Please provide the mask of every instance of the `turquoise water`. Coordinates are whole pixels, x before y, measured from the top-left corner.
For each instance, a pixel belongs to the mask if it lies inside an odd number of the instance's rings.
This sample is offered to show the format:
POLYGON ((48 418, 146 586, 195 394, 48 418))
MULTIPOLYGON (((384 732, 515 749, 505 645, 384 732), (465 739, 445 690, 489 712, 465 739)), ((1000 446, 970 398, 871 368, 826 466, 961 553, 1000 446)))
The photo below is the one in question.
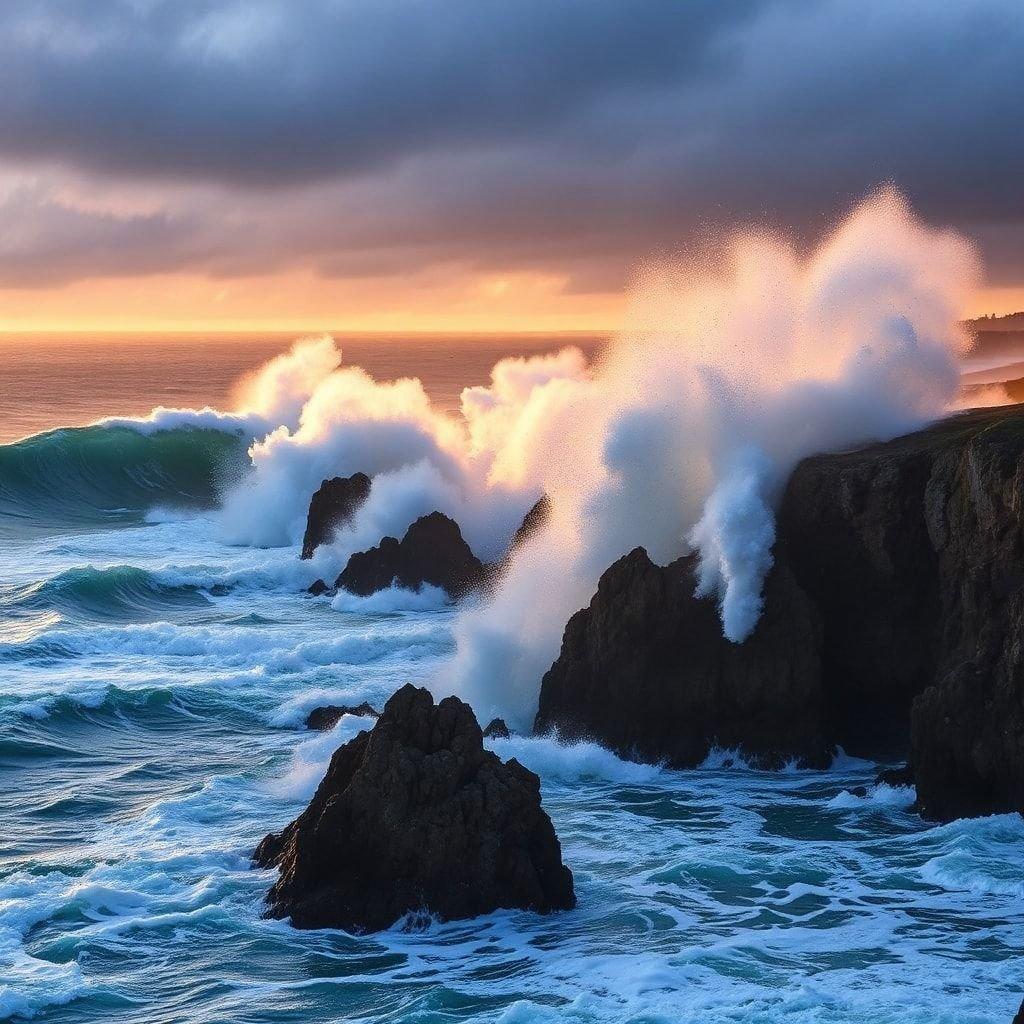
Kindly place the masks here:
POLYGON ((477 920, 357 937, 334 931, 302 932, 260 916, 271 874, 248 867, 254 844, 303 808, 334 749, 367 723, 347 717, 329 734, 312 734, 301 726, 307 710, 326 701, 379 704, 399 685, 437 671, 451 653, 456 612, 437 601, 394 595, 364 603, 310 598, 296 548, 260 550, 223 544, 216 509, 219 481, 238 471, 238 439, 201 430, 141 435, 89 427, 0 449, 0 1016, 48 1021, 244 1022, 315 1021, 460 1022, 967 1022, 1008 1024, 1024 990, 1024 819, 1011 815, 934 827, 911 812, 912 791, 872 785, 876 765, 842 757, 830 772, 758 773, 722 755, 697 771, 679 773, 626 763, 595 746, 564 747, 549 739, 514 738, 490 744, 540 773, 544 800, 576 878, 579 909, 547 917, 507 911, 477 920))

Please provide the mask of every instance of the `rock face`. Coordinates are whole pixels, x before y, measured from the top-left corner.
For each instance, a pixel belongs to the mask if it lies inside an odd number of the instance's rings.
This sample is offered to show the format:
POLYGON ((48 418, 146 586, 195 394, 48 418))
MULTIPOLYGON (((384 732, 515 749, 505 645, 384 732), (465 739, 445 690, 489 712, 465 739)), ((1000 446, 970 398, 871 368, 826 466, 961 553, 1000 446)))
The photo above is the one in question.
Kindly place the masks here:
POLYGON ((368 497, 371 485, 370 477, 358 472, 347 478, 336 477, 324 480, 318 490, 313 494, 309 507, 301 554, 301 559, 309 559, 320 544, 328 543, 332 540, 337 529, 351 520, 355 513, 368 497))
POLYGON ((510 738, 511 733, 503 718, 494 718, 486 727, 483 731, 484 738, 493 738, 506 739, 510 738))
POLYGON ((392 537, 385 537, 376 548, 353 554, 334 584, 356 595, 365 596, 389 587, 394 583, 404 588, 417 589, 425 583, 440 587, 452 598, 457 598, 482 585, 487 577, 487 568, 475 556, 463 538, 457 523, 436 511, 415 521, 400 542, 392 537))
POLYGON ((766 584, 766 610, 752 638, 738 647, 723 641, 713 603, 693 599, 693 566, 686 558, 660 569, 637 550, 607 571, 589 608, 572 617, 566 629, 560 656, 544 678, 536 727, 592 737, 625 754, 682 765, 697 763, 712 739, 769 762, 791 754, 814 764, 836 742, 853 754, 908 756, 922 813, 938 819, 1024 808, 1024 409, 1012 407, 963 413, 908 436, 848 453, 811 457, 795 467, 777 515, 776 564, 766 584))
POLYGON ((359 717, 379 717, 379 714, 369 703, 365 702, 357 706, 337 705, 328 705, 315 708, 308 714, 305 723, 306 727, 313 730, 326 731, 332 729, 344 715, 351 715, 359 717))
POLYGON ((601 578, 592 604, 569 619, 559 657, 543 679, 535 731, 557 730, 564 738, 594 738, 624 756, 690 768, 705 759, 713 746, 741 749, 745 756, 767 767, 778 767, 791 757, 807 765, 827 765, 833 752, 823 733, 820 654, 821 625, 816 611, 784 565, 772 570, 766 586, 766 611, 751 637, 743 645, 731 644, 722 635, 715 602, 694 598, 696 557, 690 556, 659 568, 640 547, 611 566, 601 578))
POLYGON ((1024 409, 1011 407, 981 410, 951 418, 915 434, 849 454, 816 457, 799 464, 789 482, 779 515, 779 534, 799 581, 821 610, 825 628, 822 656, 830 734, 851 753, 906 752, 908 743, 921 812, 936 819, 1024 809, 1024 409))
POLYGON ((562 864, 560 844, 540 801, 539 778, 513 759, 505 763, 483 748, 481 731, 469 706, 452 696, 435 705, 429 692, 407 684, 390 699, 374 727, 338 749, 309 807, 281 833, 268 835, 258 846, 253 861, 261 867, 280 866, 280 876, 268 895, 270 916, 289 917, 297 928, 338 927, 357 932, 385 928, 411 912, 427 911, 445 920, 476 916, 506 907, 548 912, 575 906, 571 872, 562 864))
POLYGON ((1024 1024, 1024 1002, 1022 1002, 1021 1006, 1014 1018, 1013 1024, 1024 1024))

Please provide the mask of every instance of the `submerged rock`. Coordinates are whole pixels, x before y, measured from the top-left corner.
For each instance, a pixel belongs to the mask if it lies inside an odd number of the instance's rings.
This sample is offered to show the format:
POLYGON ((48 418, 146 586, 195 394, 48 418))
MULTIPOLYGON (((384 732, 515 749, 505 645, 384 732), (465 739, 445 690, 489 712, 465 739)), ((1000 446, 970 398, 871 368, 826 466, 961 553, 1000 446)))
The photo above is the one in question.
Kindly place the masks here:
POLYGON ((400 542, 394 537, 384 537, 378 546, 352 555, 336 582, 337 586, 359 596, 366 596, 395 584, 406 589, 418 589, 425 583, 442 588, 451 598, 457 598, 482 585, 487 578, 487 567, 477 559, 462 536, 458 524, 441 513, 436 511, 415 521, 400 542))
POLYGON ((270 916, 287 917, 299 928, 338 927, 357 932, 385 928, 411 912, 427 912, 443 920, 472 917, 504 907, 547 912, 575 906, 572 873, 562 864, 560 844, 540 801, 539 778, 513 759, 505 763, 483 747, 481 731, 469 706, 452 696, 435 705, 429 692, 407 684, 389 700, 375 726, 338 749, 309 807, 281 833, 268 835, 258 846, 253 861, 260 867, 280 866, 280 876, 268 895, 270 916))
POLYGON ((559 657, 543 678, 535 731, 557 731, 562 737, 594 739, 626 757, 684 767, 697 766, 715 747, 740 749, 748 761, 775 768, 792 758, 806 765, 825 766, 833 752, 822 731, 821 626, 816 611, 784 565, 777 565, 767 580, 765 613, 747 642, 735 645, 723 637, 715 602, 694 597, 696 557, 689 556, 659 568, 640 547, 606 570, 589 607, 575 614, 567 625, 559 657))
POLYGON ((319 489, 311 496, 301 554, 301 559, 310 559, 318 546, 332 541, 337 529, 349 522, 368 497, 371 485, 371 479, 360 471, 347 478, 337 477, 323 480, 319 489))
POLYGON ((318 578, 307 588, 307 592, 314 596, 320 596, 331 592, 331 589, 323 580, 318 578))
POLYGON ((893 787, 911 787, 915 784, 913 770, 908 763, 901 766, 882 770, 877 773, 874 781, 876 785, 884 784, 893 787))
POLYGON ((379 717, 379 713, 367 701, 357 706, 337 705, 320 706, 311 710, 306 719, 305 724, 307 728, 315 730, 324 731, 332 729, 344 715, 351 715, 359 717, 379 717))

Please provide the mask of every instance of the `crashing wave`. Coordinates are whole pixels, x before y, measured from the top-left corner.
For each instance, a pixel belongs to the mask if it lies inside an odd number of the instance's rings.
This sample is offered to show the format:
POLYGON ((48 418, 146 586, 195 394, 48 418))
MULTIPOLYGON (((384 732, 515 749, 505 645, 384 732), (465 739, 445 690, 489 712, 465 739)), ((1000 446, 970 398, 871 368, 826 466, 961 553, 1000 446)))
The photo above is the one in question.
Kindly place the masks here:
POLYGON ((244 467, 245 441, 238 433, 188 427, 145 433, 130 428, 95 425, 49 431, 0 447, 0 518, 46 526, 85 525, 139 521, 147 510, 159 506, 214 507, 221 492, 236 480, 244 467))

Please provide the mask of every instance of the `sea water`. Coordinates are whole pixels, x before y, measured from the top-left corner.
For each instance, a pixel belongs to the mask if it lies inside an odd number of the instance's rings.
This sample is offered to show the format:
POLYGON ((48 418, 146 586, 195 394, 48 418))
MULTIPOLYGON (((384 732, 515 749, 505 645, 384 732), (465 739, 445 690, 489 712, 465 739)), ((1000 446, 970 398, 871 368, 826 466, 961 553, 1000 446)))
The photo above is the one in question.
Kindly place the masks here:
MULTIPOLYGON (((543 799, 576 880, 577 910, 547 916, 505 911, 467 922, 395 927, 367 938, 336 931, 300 931, 261 915, 273 873, 250 868, 255 842, 295 817, 310 797, 333 750, 370 723, 347 716, 328 734, 306 731, 303 718, 318 703, 382 703, 400 684, 430 676, 452 654, 455 613, 437 593, 386 592, 368 600, 313 598, 301 590, 297 549, 228 547, 218 537, 216 495, 246 459, 237 439, 210 430, 155 433, 88 427, 30 437, 0 447, 0 1017, 61 1021, 232 1022, 296 1021, 513 1022, 1009 1022, 1024 993, 1024 820, 1014 814, 934 826, 912 812, 913 790, 874 784, 877 765, 841 756, 830 771, 756 772, 723 751, 697 771, 677 772, 625 762, 596 746, 525 737, 488 741, 502 758, 514 756, 541 776, 543 799)), ((220 385, 195 371, 197 352, 184 345, 169 357, 188 405, 215 401, 234 375, 265 357, 241 347, 220 385)), ((66 417, 72 423, 113 411, 138 411, 137 385, 123 383, 123 408, 79 408, 66 417)), ((447 361, 450 382, 476 383, 471 355, 447 361)), ((12 411, 19 397, 4 389, 7 438, 31 433, 12 411)))

